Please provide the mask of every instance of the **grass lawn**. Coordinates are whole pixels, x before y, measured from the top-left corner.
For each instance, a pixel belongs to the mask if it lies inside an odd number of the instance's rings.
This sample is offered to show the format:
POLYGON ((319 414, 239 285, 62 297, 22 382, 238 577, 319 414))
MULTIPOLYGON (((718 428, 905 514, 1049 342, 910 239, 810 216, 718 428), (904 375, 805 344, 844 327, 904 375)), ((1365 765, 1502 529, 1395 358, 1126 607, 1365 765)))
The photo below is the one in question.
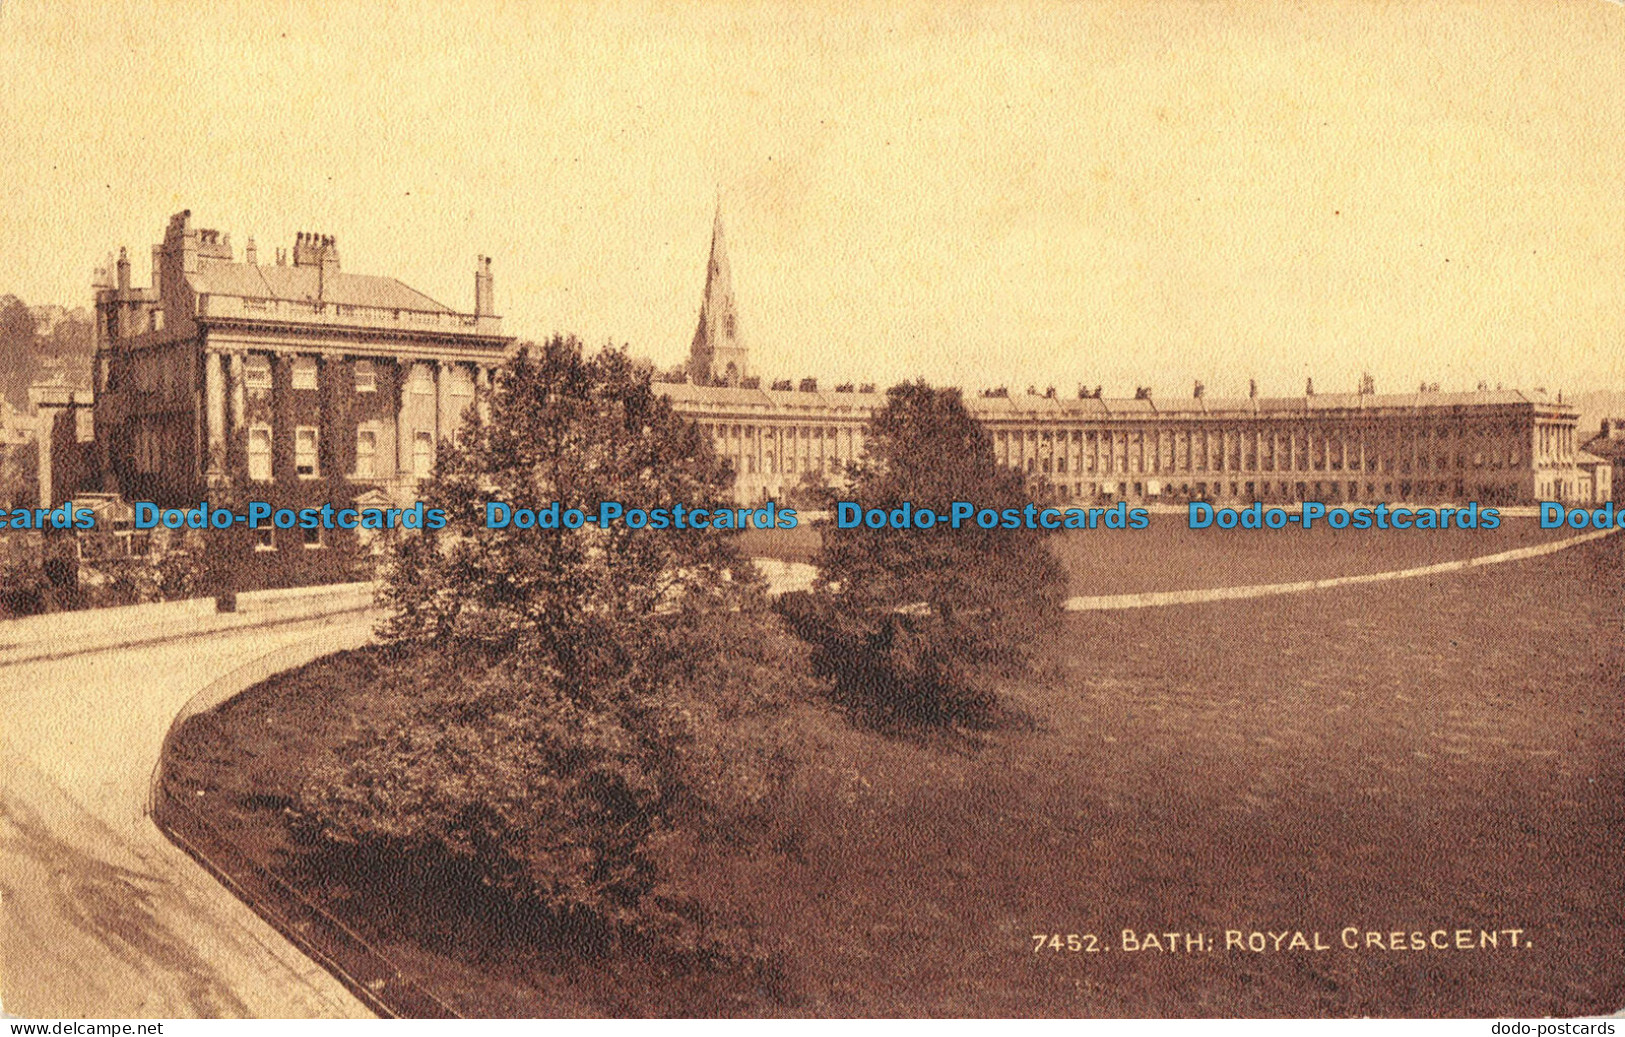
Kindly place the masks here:
MULTIPOLYGON (((1036 679, 1006 692, 1033 719, 972 747, 917 744, 858 730, 813 704, 795 715, 802 766, 781 810, 778 852, 750 856, 702 847, 676 866, 700 877, 718 914, 749 918, 779 980, 769 986, 726 974, 681 976, 648 961, 583 962, 546 948, 479 954, 452 941, 426 947, 388 904, 350 890, 343 908, 467 1014, 1099 1015, 1572 1015, 1616 1011, 1625 1000, 1625 703, 1625 638, 1621 638, 1625 537, 1614 537, 1547 557, 1434 578, 1219 604, 1066 615, 1036 679), (1364 934, 1442 930, 1521 929, 1524 947, 1481 951, 1376 949, 1364 934), (1315 934, 1333 950, 1260 953, 1223 949, 1225 930, 1315 934), (1204 934, 1216 949, 1196 953, 1123 950, 1121 930, 1204 934), (1033 951, 1033 933, 1094 934, 1101 952, 1033 951), (1361 949, 1341 948, 1347 926, 1361 949)), ((344 732, 366 695, 341 658, 267 683, 186 725, 168 762, 177 780, 206 790, 197 800, 268 861, 287 851, 277 790, 289 787, 307 755, 344 732)), ((1225 565, 1245 583, 1307 578, 1337 544, 1285 558, 1263 540, 1225 565)), ((1171 559, 1205 559, 1193 536, 1140 567, 1146 578, 1183 579, 1171 559)), ((1482 533, 1465 553, 1480 554, 1528 542, 1510 530, 1491 545, 1482 533)), ((1436 560, 1421 546, 1400 564, 1385 549, 1372 570, 1436 560)), ((1132 534, 1113 534, 1107 556, 1133 560, 1132 534)), ((1089 582, 1089 591, 1163 589, 1089 582)))

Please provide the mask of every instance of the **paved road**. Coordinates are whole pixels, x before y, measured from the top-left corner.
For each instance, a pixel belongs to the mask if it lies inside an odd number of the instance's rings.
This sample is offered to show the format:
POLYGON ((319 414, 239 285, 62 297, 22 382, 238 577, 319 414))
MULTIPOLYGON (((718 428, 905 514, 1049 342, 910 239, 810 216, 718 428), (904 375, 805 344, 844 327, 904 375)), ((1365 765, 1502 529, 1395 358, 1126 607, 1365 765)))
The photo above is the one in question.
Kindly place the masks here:
POLYGON ((162 835, 144 813, 150 778, 171 720, 189 699, 210 682, 270 651, 306 643, 312 656, 360 642, 371 621, 355 614, 331 621, 225 631, 198 638, 0 667, 0 999, 9 1014, 33 1017, 350 1017, 370 1014, 340 984, 281 937, 162 835))

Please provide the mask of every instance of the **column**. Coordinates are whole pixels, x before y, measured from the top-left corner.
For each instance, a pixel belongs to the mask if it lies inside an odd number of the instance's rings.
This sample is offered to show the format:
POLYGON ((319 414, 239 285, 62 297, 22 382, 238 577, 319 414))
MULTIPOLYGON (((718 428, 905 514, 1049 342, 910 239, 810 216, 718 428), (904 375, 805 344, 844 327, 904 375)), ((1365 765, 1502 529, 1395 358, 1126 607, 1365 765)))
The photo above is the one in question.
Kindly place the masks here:
POLYGON ((228 388, 230 400, 231 434, 235 436, 242 432, 246 419, 246 403, 244 378, 245 354, 241 351, 234 351, 229 355, 228 378, 228 388))
POLYGON ((396 385, 395 446, 397 476, 404 474, 410 470, 411 444, 407 421, 407 403, 410 393, 410 381, 413 369, 413 362, 409 358, 397 357, 396 385))
POLYGON ((222 368, 222 357, 220 353, 210 350, 205 353, 205 393, 206 397, 208 458, 206 473, 211 481, 221 478, 224 472, 226 397, 222 368))
POLYGON ((441 443, 446 437, 446 430, 449 424, 445 414, 448 391, 447 362, 438 359, 433 361, 435 385, 434 400, 434 439, 437 452, 441 443))
POLYGON ((491 384, 490 369, 482 364, 476 366, 476 383, 477 411, 481 423, 488 423, 490 419, 489 394, 491 384))

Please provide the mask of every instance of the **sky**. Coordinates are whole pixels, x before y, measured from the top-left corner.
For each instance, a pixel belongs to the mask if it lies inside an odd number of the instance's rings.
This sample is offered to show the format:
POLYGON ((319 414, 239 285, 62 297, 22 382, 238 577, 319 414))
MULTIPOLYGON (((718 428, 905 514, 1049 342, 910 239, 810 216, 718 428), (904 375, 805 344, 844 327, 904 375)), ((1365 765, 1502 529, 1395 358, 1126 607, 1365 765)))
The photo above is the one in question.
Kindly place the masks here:
POLYGON ((1243 394, 1252 378, 1266 395, 1353 390, 1368 371, 1381 391, 1490 386, 1625 390, 1625 5, 1600 0, 1309 3, 1134 2, 1018 5, 389 3, 298 0, 126 3, 121 0, 0 0, 0 288, 32 303, 87 304, 92 270, 125 244, 141 284, 170 213, 189 208, 198 224, 256 240, 262 263, 303 230, 336 235, 345 270, 395 276, 450 306, 471 310, 475 256, 493 256, 497 306, 513 335, 621 343, 667 367, 683 361, 695 328, 714 210, 720 204, 750 363, 760 375, 888 384, 912 376, 968 388, 1103 385, 1110 396, 1150 385, 1158 395, 1243 394))

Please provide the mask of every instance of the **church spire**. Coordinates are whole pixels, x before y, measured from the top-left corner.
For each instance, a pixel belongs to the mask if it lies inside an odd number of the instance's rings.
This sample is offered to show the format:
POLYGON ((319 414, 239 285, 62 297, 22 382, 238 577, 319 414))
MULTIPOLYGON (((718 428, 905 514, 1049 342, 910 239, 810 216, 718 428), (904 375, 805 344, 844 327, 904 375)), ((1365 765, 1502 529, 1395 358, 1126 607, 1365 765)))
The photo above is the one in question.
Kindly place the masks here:
POLYGON ((716 211, 705 287, 698 324, 691 348, 689 367, 690 379, 697 384, 721 383, 736 386, 746 377, 746 351, 739 334, 736 305, 725 246, 720 201, 716 211))

